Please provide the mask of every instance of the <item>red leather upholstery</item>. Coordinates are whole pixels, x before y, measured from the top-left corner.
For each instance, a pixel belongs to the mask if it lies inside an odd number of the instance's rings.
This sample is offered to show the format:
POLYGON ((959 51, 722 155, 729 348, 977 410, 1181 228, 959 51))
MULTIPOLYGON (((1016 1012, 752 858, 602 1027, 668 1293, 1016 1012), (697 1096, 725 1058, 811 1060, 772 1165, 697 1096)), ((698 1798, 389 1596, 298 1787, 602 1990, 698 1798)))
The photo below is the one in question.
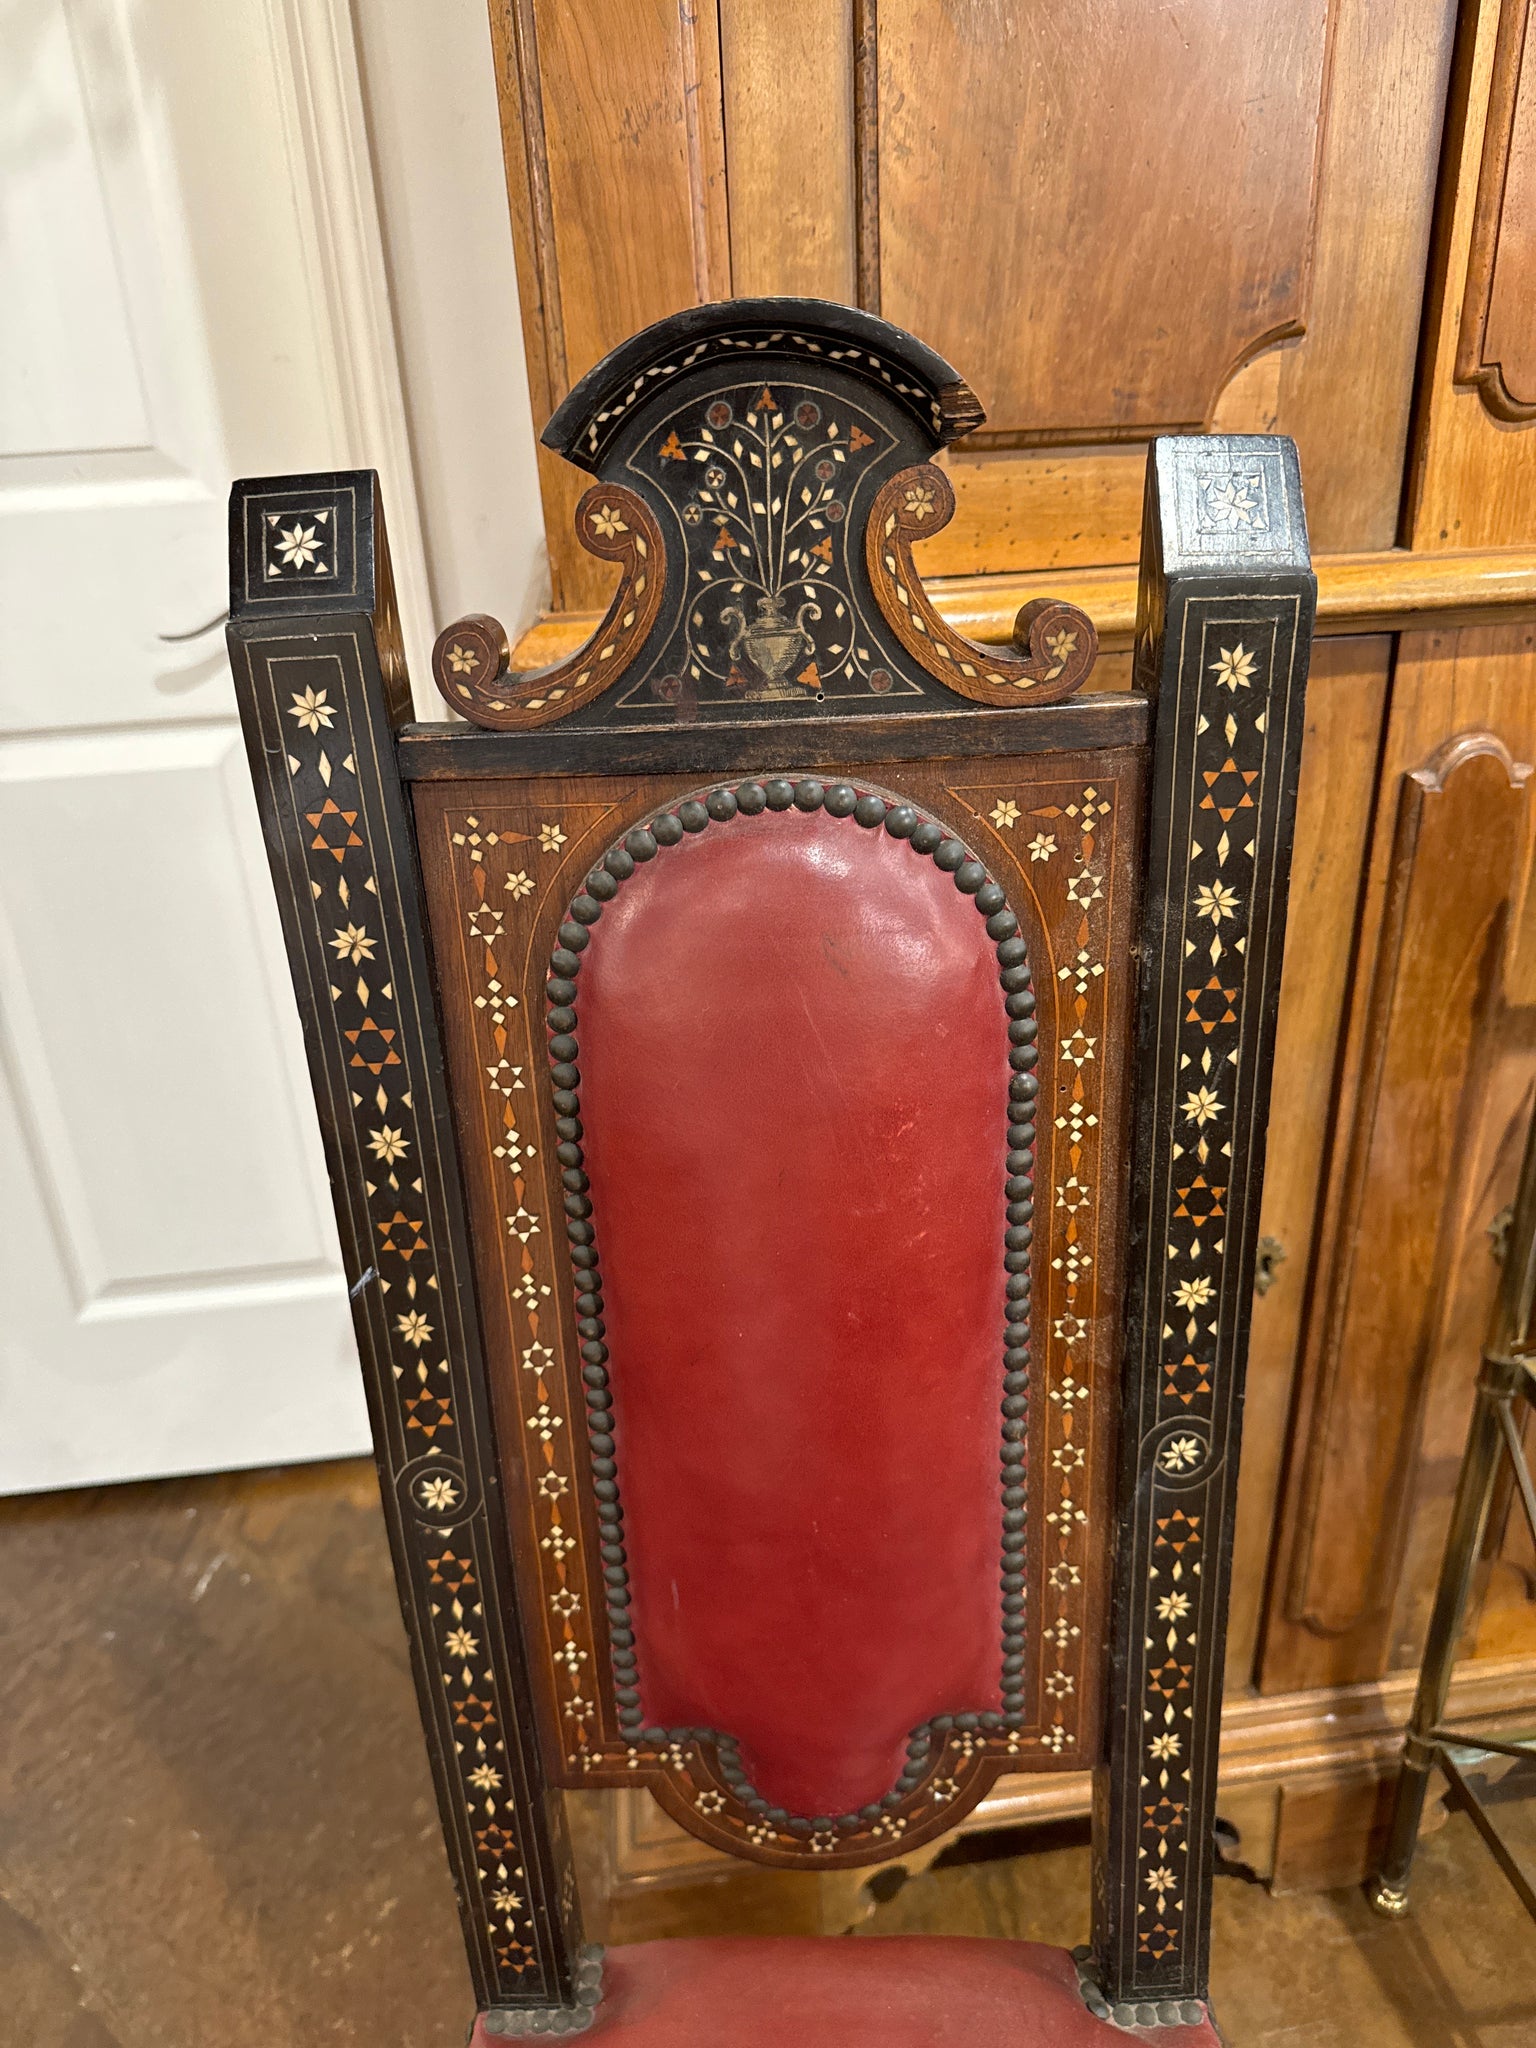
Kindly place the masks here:
MULTIPOLYGON (((1161 2048, 1220 2048, 1220 2037, 1210 2023, 1123 2029, 1090 2016, 1082 2001, 1073 1960, 1062 1950, 1024 1942, 939 1936, 933 1937, 684 1940, 610 1949, 605 1959, 604 1998, 591 2030, 576 2039, 617 2048, 1112 2048, 1135 2041, 1161 2048)), ((500 2039, 477 2025, 470 2048, 496 2048, 500 2039)))
POLYGON ((586 1161, 600 1258, 642 1705, 648 1725, 711 1727, 739 1738, 742 1766, 762 1796, 803 1817, 853 1811, 892 1789, 911 1729, 936 1714, 996 1709, 1000 1701, 1000 1449, 1008 1036, 994 949, 971 899, 907 843, 841 818, 791 811, 717 824, 638 870, 608 907, 582 966, 579 1024, 586 1161))

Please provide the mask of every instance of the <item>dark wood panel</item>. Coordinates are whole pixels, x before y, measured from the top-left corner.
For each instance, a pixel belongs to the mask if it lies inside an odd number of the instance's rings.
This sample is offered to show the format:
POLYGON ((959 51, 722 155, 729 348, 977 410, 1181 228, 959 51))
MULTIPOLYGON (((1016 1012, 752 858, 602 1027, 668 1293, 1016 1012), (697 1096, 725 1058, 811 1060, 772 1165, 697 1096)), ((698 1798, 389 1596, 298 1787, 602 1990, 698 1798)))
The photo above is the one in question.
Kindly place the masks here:
MULTIPOLYGON (((872 763, 937 760, 966 755, 1032 754, 1144 744, 1151 708, 1145 694, 1101 694, 1047 706, 909 714, 896 718, 867 717, 859 722, 860 755, 872 763)), ((720 725, 638 727, 624 732, 624 761, 631 771, 702 775, 763 770, 789 761, 806 768, 831 768, 847 758, 847 722, 835 719, 767 719, 720 725)), ((405 779, 581 774, 612 762, 612 740, 600 732, 559 726, 525 733, 500 734, 445 724, 406 726, 397 747, 405 779)))
POLYGON ((1204 1982, 1213 1868, 1217 1749, 1242 1409, 1315 598, 1294 445, 1283 440, 1162 438, 1150 450, 1136 676, 1157 695, 1139 979, 1125 1383, 1107 1757, 1095 1780, 1095 1835, 1103 1865, 1095 1900, 1094 1958, 1112 2000, 1175 1997, 1204 1982), (1233 493, 1263 510, 1238 531, 1211 511, 1233 493))
POLYGON ((494 1495, 497 1450, 407 804, 394 764, 393 732, 409 696, 394 621, 388 550, 372 471, 236 481, 230 494, 230 660, 310 1071, 404 1617, 476 1992, 483 2008, 569 2006, 587 1966, 564 1820, 550 1799, 529 1706, 527 1665, 512 1594, 512 1560, 494 1495), (282 559, 278 541, 296 506, 328 540, 311 563, 282 559))

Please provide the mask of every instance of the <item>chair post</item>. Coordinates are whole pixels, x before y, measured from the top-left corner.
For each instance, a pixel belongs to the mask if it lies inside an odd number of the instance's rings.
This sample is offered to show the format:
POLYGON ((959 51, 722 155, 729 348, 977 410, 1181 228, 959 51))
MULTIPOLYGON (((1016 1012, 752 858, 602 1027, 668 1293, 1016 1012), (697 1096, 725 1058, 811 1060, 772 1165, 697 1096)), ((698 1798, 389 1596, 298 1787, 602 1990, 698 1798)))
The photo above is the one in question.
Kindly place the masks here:
POLYGON ((1222 1669, 1242 1404, 1291 847, 1315 599, 1295 448, 1287 438, 1163 437, 1149 451, 1136 650, 1137 684, 1155 697, 1140 983, 1109 1731, 1095 1789, 1094 2002, 1125 2024, 1175 2019, 1181 2002, 1206 1997, 1222 1669))
POLYGON ((582 1954, 580 1916, 561 1806, 544 1778, 518 1621, 459 1175, 408 811, 396 766, 394 730, 410 713, 375 478, 369 471, 236 482, 232 490, 230 656, 321 1122, 370 1415, 388 1534, 477 2001, 510 2031, 574 2031, 591 2016, 596 1962, 582 1954))

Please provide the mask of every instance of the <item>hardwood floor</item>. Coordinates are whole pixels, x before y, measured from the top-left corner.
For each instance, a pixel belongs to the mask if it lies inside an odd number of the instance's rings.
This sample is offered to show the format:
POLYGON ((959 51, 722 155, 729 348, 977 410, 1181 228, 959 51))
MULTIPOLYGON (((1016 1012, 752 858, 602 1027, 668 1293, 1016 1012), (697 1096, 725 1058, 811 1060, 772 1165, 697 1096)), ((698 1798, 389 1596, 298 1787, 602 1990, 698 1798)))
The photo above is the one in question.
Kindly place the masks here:
POLYGON ((0 1629, 13 1651, 0 1682, 6 1741, 0 1796, 1 2040, 16 2048, 294 2048, 367 2040, 375 2048, 458 2048, 465 2035, 469 1993, 371 1469, 361 1463, 12 1501, 0 1511, 0 1629))
MULTIPOLYGON (((351 1463, 0 1502, 0 1726, 0 2048, 460 2048, 468 2024, 469 1996, 370 1467, 351 1463)), ((1378 1921, 1355 1891, 1278 1899, 1233 1877, 1216 1888, 1214 1986, 1218 2016, 1232 2048, 1530 2048, 1536 2041, 1536 1936, 1465 1821, 1456 1816, 1423 1847, 1413 1921, 1378 1921)), ((943 1863, 903 1885, 858 1928, 859 1937, 923 1930, 1081 1940, 1087 1920, 1087 1849, 1058 1837, 1026 1853, 943 1863)), ((699 1931, 700 1900, 652 1894, 644 1931, 699 1931)), ((756 1898, 752 1924, 795 1924, 797 1907, 756 1898)))

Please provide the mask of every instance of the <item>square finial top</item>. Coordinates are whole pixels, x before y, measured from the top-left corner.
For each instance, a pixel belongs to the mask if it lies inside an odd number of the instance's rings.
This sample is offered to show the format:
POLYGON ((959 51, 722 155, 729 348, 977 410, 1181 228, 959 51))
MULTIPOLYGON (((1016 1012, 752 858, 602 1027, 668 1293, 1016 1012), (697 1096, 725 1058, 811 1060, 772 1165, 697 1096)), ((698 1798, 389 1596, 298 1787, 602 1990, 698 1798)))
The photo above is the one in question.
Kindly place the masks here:
POLYGON ((371 470, 238 480, 231 489, 231 619, 269 615, 276 609, 373 614, 376 594, 376 478, 371 470))
POLYGON ((1284 573, 1309 570, 1310 557, 1296 448, 1288 437, 1272 435, 1243 436, 1171 436, 1157 439, 1155 455, 1163 561, 1165 572, 1252 570, 1284 573))

